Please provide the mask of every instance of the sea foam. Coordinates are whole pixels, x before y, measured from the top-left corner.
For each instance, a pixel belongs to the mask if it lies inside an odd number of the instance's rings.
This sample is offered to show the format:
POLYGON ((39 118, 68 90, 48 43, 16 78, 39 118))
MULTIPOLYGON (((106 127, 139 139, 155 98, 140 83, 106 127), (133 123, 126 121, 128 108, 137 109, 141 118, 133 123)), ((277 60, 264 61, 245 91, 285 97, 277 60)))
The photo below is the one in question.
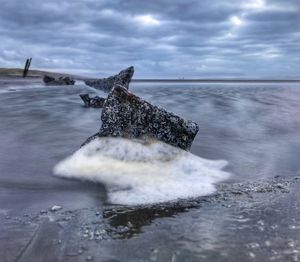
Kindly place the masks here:
POLYGON ((229 177, 229 173, 222 170, 228 163, 222 160, 210 160, 204 159, 183 150, 158 141, 131 140, 123 138, 98 138, 81 148, 72 155, 56 165, 54 169, 54 174, 62 177, 79 179, 102 183, 107 187, 109 202, 116 204, 132 205, 151 204, 172 201, 207 195, 216 191, 215 184, 229 177))

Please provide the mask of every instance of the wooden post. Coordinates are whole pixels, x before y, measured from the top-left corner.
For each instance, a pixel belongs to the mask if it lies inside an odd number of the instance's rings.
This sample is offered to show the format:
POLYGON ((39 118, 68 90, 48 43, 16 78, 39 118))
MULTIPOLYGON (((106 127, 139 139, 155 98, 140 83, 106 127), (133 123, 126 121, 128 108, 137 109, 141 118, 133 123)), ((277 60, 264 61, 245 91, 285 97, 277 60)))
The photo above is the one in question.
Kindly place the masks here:
POLYGON ((23 78, 27 77, 26 76, 26 71, 28 64, 29 60, 27 58, 23 72, 23 78))
POLYGON ((27 58, 23 72, 23 77, 24 79, 27 75, 31 64, 32 58, 28 59, 27 58))
POLYGON ((29 60, 27 71, 27 73, 28 73, 31 63, 32 59, 31 57, 29 60))

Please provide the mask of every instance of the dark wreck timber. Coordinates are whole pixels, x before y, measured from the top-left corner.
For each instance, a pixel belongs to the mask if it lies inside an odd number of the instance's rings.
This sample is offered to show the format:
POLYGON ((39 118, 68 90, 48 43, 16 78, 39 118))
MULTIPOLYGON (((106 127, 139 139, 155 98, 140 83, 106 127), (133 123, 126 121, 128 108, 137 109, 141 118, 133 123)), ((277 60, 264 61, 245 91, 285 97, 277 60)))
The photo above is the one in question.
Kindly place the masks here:
POLYGON ((31 64, 32 58, 30 58, 26 60, 25 67, 24 68, 22 77, 24 78, 27 77, 29 70, 31 64))
POLYGON ((199 129, 198 125, 192 121, 184 119, 159 107, 155 106, 131 93, 125 88, 119 85, 114 87, 112 91, 107 98, 103 108, 101 117, 102 123, 100 131, 96 134, 88 139, 84 144, 85 144, 98 137, 105 137, 109 136, 114 137, 137 138, 151 138, 159 140, 179 148, 186 150, 190 148, 195 137, 199 129))
POLYGON ((129 84, 131 81, 132 77, 134 73, 134 68, 135 67, 131 66, 126 69, 122 70, 119 74, 105 78, 93 80, 86 80, 84 81, 86 85, 90 86, 103 91, 106 92, 110 92, 115 85, 120 85, 127 89, 129 88, 129 84))
POLYGON ((105 102, 105 98, 97 96, 93 97, 90 97, 89 94, 80 94, 80 96, 84 103, 85 107, 102 108, 105 102))
POLYGON ((66 76, 64 76, 56 78, 51 76, 45 75, 43 78, 44 83, 47 85, 73 85, 75 84, 75 80, 70 77, 66 76))

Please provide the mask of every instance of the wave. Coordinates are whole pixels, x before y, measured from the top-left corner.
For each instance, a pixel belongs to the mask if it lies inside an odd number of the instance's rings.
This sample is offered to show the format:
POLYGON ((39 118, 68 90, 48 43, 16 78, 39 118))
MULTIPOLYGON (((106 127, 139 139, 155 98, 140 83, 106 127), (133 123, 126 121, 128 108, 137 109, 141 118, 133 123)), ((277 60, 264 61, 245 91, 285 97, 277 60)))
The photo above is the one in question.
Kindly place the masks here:
POLYGON ((79 179, 103 183, 107 189, 109 202, 115 204, 133 205, 152 204, 173 201, 207 195, 216 191, 215 184, 228 178, 230 174, 222 170, 228 163, 223 160, 210 160, 204 159, 183 150, 158 141, 150 141, 120 138, 98 138, 81 148, 72 155, 59 163, 54 168, 54 174, 62 177, 79 179))

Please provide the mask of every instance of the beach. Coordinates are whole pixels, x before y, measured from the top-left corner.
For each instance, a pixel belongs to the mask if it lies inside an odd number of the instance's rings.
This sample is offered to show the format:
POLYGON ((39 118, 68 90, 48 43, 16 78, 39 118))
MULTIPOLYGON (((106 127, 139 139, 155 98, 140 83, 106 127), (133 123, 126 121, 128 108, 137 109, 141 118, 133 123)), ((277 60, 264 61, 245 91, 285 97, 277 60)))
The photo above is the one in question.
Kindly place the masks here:
POLYGON ((190 150, 193 155, 212 161, 222 160, 228 162, 224 170, 231 175, 215 185, 217 190, 207 195, 160 204, 120 205, 109 201, 105 184, 59 177, 54 174, 53 169, 58 163, 78 150, 84 141, 100 129, 101 109, 84 108, 79 93, 104 96, 102 92, 86 86, 80 80, 73 86, 45 86, 40 78, 1 77, 0 82, 0 174, 0 219, 1 223, 0 242, 0 257, 6 261, 189 261, 269 261, 297 261, 300 254, 299 187, 300 119, 300 94, 299 83, 282 82, 228 83, 217 83, 181 82, 163 83, 133 82, 130 86, 131 91, 150 102, 198 123, 199 131, 190 150), (55 206, 62 207, 57 210, 50 210, 55 206))

